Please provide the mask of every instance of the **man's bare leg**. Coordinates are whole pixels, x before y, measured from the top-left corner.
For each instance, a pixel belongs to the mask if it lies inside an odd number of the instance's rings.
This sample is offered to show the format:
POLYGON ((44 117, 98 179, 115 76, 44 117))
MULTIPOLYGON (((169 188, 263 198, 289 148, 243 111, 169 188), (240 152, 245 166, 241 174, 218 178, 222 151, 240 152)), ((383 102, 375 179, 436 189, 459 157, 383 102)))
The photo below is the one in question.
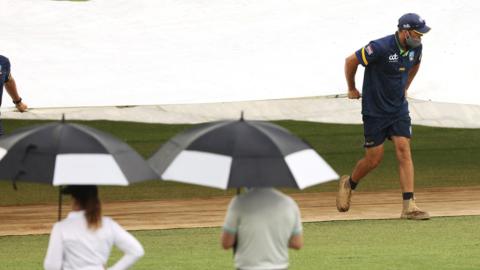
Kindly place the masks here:
POLYGON ((401 218, 418 220, 422 220, 429 219, 429 214, 417 207, 415 203, 414 192, 414 167, 412 158, 411 154, 410 143, 410 139, 405 137, 395 136, 391 138, 393 142, 394 142, 399 171, 400 183, 403 194, 403 208, 401 218))
POLYGON ((371 171, 377 167, 383 159, 384 149, 383 144, 378 146, 370 147, 365 149, 365 155, 362 159, 358 161, 352 173, 351 177, 347 175, 342 176, 339 182, 339 189, 337 194, 336 203, 337 209, 341 212, 345 212, 349 210, 351 198, 352 190, 355 189, 356 184, 371 171))
POLYGON ((410 143, 410 139, 405 137, 393 136, 392 140, 395 146, 396 155, 398 162, 399 175, 402 192, 414 192, 414 167, 412 158, 411 154, 410 143))
POLYGON ((357 183, 380 164, 383 158, 384 152, 384 148, 383 144, 373 147, 365 148, 365 157, 359 160, 353 170, 351 177, 353 182, 357 183))

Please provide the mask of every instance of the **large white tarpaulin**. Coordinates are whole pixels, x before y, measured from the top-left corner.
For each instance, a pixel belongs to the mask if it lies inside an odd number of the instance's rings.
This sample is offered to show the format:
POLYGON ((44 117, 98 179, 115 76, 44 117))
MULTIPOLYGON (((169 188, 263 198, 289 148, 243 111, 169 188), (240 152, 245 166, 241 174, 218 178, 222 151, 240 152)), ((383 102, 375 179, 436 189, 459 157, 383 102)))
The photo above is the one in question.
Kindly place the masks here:
MULTIPOLYGON (((418 99, 480 105, 480 71, 476 66, 479 61, 480 30, 477 26, 480 2, 468 0, 365 0, 361 1, 345 0, 178 0, 92 0, 85 2, 38 0, 0 0, 0 54, 9 57, 12 63, 12 73, 17 80, 21 94, 32 108, 53 107, 170 104, 253 100, 325 95, 341 93, 346 90, 343 68, 345 57, 374 39, 394 33, 399 15, 408 12, 418 12, 433 29, 423 38, 424 52, 421 70, 411 87, 410 96, 418 99)), ((359 68, 357 84, 360 89, 363 69, 359 68)), ((3 105, 12 105, 6 100, 3 105)))
MULTIPOLYGON (((68 120, 97 120, 126 121, 156 123, 198 123, 230 119, 239 119, 241 114, 245 114, 245 119, 254 120, 295 120, 319 122, 358 124, 362 123, 361 108, 361 101, 331 96, 324 97, 281 99, 252 101, 159 105, 125 106, 90 107, 48 108, 32 109, 24 113, 20 113, 9 110, 2 111, 2 118, 21 119, 53 120, 58 121, 64 117, 68 120)), ((422 125, 442 127, 467 128, 480 128, 480 105, 473 105, 435 102, 409 99, 410 116, 414 125, 422 125)))

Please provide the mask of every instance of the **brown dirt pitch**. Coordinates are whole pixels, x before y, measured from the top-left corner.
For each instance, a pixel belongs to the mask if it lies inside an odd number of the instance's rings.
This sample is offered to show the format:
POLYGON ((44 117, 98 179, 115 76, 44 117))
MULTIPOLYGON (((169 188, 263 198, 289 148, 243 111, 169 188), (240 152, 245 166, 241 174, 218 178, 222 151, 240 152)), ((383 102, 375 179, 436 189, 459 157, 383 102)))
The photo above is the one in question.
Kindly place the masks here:
MULTIPOLYGON (((170 200, 148 201, 135 201, 107 203, 103 204, 104 214, 113 218, 128 230, 144 230, 207 227, 213 227, 222 225, 226 209, 231 197, 216 197, 207 199, 170 200)), ((304 222, 343 220, 376 219, 392 219, 399 218, 401 210, 401 196, 399 190, 380 192, 356 192, 353 197, 350 211, 345 213, 338 213, 335 206, 335 193, 331 192, 319 193, 300 193, 291 195, 299 204, 304 222)), ((446 188, 436 188, 416 190, 417 203, 421 208, 429 212, 432 217, 441 216, 480 215, 480 186, 476 187, 446 188)), ((28 206, 16 206, 0 207, 0 236, 11 235, 46 234, 50 232, 53 224, 57 218, 57 205, 32 205, 28 206)))

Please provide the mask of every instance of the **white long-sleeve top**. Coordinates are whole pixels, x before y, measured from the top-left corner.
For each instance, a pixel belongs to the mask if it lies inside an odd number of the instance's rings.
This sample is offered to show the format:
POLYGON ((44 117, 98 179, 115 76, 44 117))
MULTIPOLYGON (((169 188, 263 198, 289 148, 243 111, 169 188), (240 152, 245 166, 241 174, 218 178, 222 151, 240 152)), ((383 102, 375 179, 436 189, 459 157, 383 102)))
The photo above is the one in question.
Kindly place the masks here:
POLYGON ((120 270, 127 269, 135 263, 138 259, 144 255, 144 251, 141 245, 135 238, 112 219, 108 217, 102 217, 102 226, 96 230, 88 229, 87 222, 84 211, 74 211, 69 213, 66 219, 56 223, 53 228, 50 237, 47 253, 44 262, 44 266, 45 270, 104 270, 113 245, 114 245, 124 252, 124 256, 107 270, 120 270))

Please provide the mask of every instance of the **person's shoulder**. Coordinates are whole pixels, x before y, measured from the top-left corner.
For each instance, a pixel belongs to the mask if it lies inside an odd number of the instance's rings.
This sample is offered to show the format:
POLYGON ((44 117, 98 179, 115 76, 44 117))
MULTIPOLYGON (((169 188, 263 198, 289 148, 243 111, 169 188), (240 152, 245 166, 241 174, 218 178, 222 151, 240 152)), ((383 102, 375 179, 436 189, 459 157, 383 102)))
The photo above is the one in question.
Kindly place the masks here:
POLYGON ((60 220, 62 221, 57 221, 57 222, 53 224, 52 229, 52 230, 56 230, 60 229, 64 226, 65 222, 64 221, 66 220, 60 220))
POLYGON ((54 226, 56 226, 60 229, 63 230, 67 230, 70 228, 80 226, 80 225, 83 221, 83 219, 76 217, 78 216, 72 217, 70 213, 66 218, 62 219, 62 220, 57 222, 54 226))
POLYGON ((285 202, 287 204, 292 205, 296 205, 296 203, 294 199, 286 194, 280 191, 276 190, 275 189, 275 193, 278 199, 281 201, 285 202))
POLYGON ((388 42, 395 41, 395 34, 391 34, 387 35, 376 40, 379 42, 388 42))
POLYGON ((395 35, 388 35, 371 41, 370 44, 371 44, 377 48, 380 49, 384 49, 388 47, 393 43, 391 42, 395 42, 395 35))
POLYGON ((102 224, 108 226, 109 226, 113 225, 118 224, 114 219, 108 216, 102 216, 102 224))
POLYGON ((53 226, 52 230, 59 231, 63 231, 70 227, 72 222, 70 219, 66 218, 60 221, 57 221, 53 226))
POLYGON ((237 206, 245 203, 246 202, 250 201, 252 197, 252 193, 250 192, 246 192, 235 195, 230 201, 230 206, 233 207, 237 207, 237 206))
POLYGON ((102 216, 102 222, 101 226, 104 230, 111 231, 118 231, 118 230, 123 228, 121 225, 112 218, 108 216, 102 216))
POLYGON ((293 206, 297 206, 297 204, 295 200, 291 197, 287 195, 285 195, 286 199, 285 199, 289 204, 293 206))

